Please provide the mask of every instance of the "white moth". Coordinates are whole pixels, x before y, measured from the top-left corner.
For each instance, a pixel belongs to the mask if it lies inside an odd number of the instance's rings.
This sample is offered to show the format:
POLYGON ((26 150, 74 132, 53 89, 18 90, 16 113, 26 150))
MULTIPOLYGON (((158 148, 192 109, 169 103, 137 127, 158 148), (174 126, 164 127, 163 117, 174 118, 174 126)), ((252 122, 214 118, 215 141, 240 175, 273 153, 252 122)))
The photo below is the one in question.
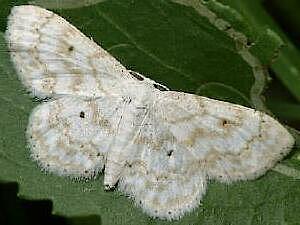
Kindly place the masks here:
POLYGON ((205 191, 208 178, 228 183, 232 181, 254 179, 262 175, 289 152, 295 140, 280 123, 264 113, 238 105, 180 92, 170 91, 165 87, 139 74, 129 71, 107 52, 65 20, 54 13, 36 6, 14 6, 8 19, 6 37, 14 64, 22 82, 35 97, 51 99, 36 107, 30 116, 27 133, 32 156, 44 170, 71 177, 93 177, 105 167, 104 176, 104 189, 112 189, 118 181, 117 188, 133 198, 137 204, 149 215, 163 219, 177 219, 198 206, 205 191))

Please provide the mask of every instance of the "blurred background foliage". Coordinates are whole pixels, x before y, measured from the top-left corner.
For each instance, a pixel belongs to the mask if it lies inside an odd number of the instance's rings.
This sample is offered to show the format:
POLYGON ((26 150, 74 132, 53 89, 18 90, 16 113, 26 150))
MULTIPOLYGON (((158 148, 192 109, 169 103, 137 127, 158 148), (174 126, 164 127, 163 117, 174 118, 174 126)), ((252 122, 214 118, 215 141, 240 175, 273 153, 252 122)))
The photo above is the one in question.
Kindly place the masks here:
MULTIPOLYGON (((300 13, 300 0, 222 0, 216 1, 205 0, 206 7, 228 21, 234 29, 240 31, 248 37, 247 44, 251 53, 260 60, 264 76, 257 79, 253 75, 253 68, 246 63, 239 52, 238 41, 234 41, 227 36, 224 30, 219 30, 198 14, 202 13, 198 6, 199 0, 147 0, 143 1, 131 0, 83 0, 81 4, 73 0, 37 0, 32 2, 52 9, 68 20, 87 35, 92 37, 128 68, 139 72, 175 90, 195 93, 252 107, 267 111, 292 128, 300 130, 300 13)), ((1 141, 1 151, 11 151, 11 158, 27 166, 18 169, 17 165, 4 158, 5 154, 0 154, 0 181, 0 224, 167 224, 284 224, 293 225, 300 224, 300 182, 291 177, 274 172, 270 172, 256 181, 236 183, 228 186, 214 182, 210 184, 202 206, 179 221, 170 223, 149 218, 138 209, 126 198, 118 193, 106 193, 101 190, 101 176, 88 184, 73 183, 63 178, 41 174, 34 162, 28 162, 23 134, 30 111, 39 102, 32 102, 18 81, 9 62, 3 37, 1 37, 0 67, 1 141), (98 189, 89 195, 77 191, 85 188, 98 189)), ((5 32, 7 19, 11 6, 29 3, 24 0, 0 0, 0 31, 5 32)), ((296 147, 282 164, 298 170, 300 157, 296 147)))

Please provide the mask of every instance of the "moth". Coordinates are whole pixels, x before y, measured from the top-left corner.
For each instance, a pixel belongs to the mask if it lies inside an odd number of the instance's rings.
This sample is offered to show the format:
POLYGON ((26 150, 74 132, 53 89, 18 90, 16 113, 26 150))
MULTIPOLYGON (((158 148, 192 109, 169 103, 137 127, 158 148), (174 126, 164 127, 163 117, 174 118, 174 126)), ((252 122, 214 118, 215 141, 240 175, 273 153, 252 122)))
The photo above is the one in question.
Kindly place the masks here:
POLYGON ((101 172, 105 164, 104 177, 104 187, 108 190, 115 188, 128 195, 150 216, 168 220, 177 219, 198 206, 205 193, 208 179, 213 179, 221 182, 230 183, 234 181, 255 179, 271 168, 289 152, 294 143, 293 137, 280 123, 265 113, 238 105, 191 94, 173 91, 164 86, 149 79, 138 73, 128 70, 106 51, 61 17, 48 10, 36 6, 25 5, 13 7, 9 16, 6 37, 12 60, 22 83, 35 97, 49 100, 36 107, 30 115, 27 131, 27 136, 32 158, 38 163, 43 170, 64 176, 84 178, 90 178, 101 172))

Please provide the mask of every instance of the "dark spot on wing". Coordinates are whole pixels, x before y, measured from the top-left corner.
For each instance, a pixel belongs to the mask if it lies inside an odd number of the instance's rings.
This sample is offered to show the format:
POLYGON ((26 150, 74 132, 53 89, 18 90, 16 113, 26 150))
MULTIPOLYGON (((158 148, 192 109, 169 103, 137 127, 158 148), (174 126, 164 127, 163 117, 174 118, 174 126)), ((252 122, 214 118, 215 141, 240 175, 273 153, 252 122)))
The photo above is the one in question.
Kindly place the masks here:
POLYGON ((222 125, 225 126, 230 123, 229 122, 229 121, 225 119, 222 120, 222 125))
POLYGON ((85 114, 82 110, 80 113, 80 117, 83 118, 85 118, 85 114))
POLYGON ((71 52, 74 50, 74 46, 69 46, 68 51, 71 52))
POLYGON ((174 150, 170 150, 167 152, 167 156, 169 156, 169 157, 173 154, 174 150))

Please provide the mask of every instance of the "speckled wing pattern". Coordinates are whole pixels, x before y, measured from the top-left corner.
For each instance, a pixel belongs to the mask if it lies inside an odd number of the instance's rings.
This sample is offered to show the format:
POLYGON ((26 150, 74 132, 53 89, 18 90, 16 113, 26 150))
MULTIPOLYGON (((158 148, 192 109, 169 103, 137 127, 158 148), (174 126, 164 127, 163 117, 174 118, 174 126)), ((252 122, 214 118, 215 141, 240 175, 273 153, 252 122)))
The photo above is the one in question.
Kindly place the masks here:
POLYGON ((107 95, 114 86, 118 91, 122 82, 132 78, 129 72, 114 58, 94 42, 85 36, 72 25, 62 18, 50 11, 34 6, 18 6, 13 8, 8 20, 8 27, 6 34, 11 52, 11 57, 23 83, 36 97, 55 97, 63 95, 77 95, 89 97, 95 97, 107 95))
POLYGON ((263 112, 237 105, 191 94, 170 91, 165 87, 135 72, 128 70, 107 52, 65 20, 54 13, 36 6, 14 6, 8 19, 8 26, 6 36, 12 59, 22 82, 35 97, 50 99, 35 108, 30 117, 27 132, 32 158, 38 162, 43 170, 73 177, 93 177, 104 168, 104 189, 112 189, 118 183, 117 188, 131 197, 148 215, 164 219, 177 219, 198 206, 205 192, 207 179, 214 179, 228 183, 238 180, 254 179, 262 175, 289 152, 295 140, 280 123, 263 112))
POLYGON ((112 122, 105 118, 115 118, 118 113, 112 105, 117 106, 120 102, 114 101, 117 99, 98 98, 97 101, 84 99, 78 97, 66 96, 55 100, 43 103, 35 108, 30 117, 27 132, 27 136, 31 149, 31 155, 45 170, 57 173, 61 175, 67 175, 73 177, 94 177, 98 172, 102 170, 105 163, 106 156, 112 139, 112 134, 115 128, 112 122))

